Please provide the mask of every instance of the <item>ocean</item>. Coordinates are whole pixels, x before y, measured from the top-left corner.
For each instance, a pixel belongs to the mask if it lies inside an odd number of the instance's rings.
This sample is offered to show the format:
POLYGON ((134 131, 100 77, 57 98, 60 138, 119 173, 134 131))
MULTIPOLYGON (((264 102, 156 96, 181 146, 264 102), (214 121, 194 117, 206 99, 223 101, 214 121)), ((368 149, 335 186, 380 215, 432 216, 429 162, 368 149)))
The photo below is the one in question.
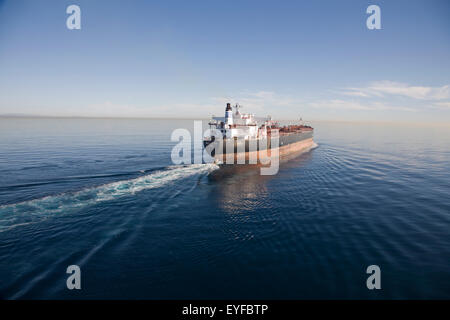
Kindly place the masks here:
POLYGON ((173 165, 170 152, 176 143, 170 140, 171 134, 175 128, 193 129, 193 120, 121 119, 0 118, 0 298, 7 299, 450 299, 450 129, 444 126, 325 122, 313 122, 317 147, 281 164, 277 175, 263 177, 257 167, 223 170, 214 164, 173 165), (81 270, 81 290, 69 290, 66 286, 68 265, 78 265, 81 270), (381 273, 381 290, 368 290, 366 268, 371 265, 379 266, 381 273))

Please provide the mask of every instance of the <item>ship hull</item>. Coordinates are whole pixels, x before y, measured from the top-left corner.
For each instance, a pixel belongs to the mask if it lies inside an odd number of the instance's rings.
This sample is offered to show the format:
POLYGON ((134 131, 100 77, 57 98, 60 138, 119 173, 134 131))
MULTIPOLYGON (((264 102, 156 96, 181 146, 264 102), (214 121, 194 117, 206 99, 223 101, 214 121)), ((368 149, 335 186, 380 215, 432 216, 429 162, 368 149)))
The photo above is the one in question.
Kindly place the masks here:
POLYGON ((313 131, 279 134, 279 141, 278 145, 269 139, 256 139, 252 141, 240 139, 229 140, 225 139, 219 142, 211 141, 204 141, 204 146, 209 153, 217 162, 225 164, 267 164, 271 161, 272 157, 278 157, 281 159, 297 154, 309 149, 314 145, 313 136, 313 131))

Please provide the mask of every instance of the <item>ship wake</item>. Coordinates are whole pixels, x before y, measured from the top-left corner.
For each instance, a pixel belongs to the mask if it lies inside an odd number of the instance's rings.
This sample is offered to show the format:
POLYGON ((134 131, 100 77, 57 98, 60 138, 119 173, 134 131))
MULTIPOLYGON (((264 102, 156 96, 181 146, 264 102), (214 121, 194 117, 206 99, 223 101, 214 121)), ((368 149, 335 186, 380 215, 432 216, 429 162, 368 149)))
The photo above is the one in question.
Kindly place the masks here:
POLYGON ((2 232, 21 225, 25 225, 39 221, 53 215, 60 214, 76 210, 102 202, 114 200, 126 196, 133 195, 144 190, 159 188, 174 182, 190 177, 207 175, 219 167, 214 164, 192 164, 194 165, 176 166, 171 166, 155 172, 132 179, 118 181, 94 187, 86 188, 76 192, 68 192, 13 204, 4 205, 0 206, 0 232, 2 232))

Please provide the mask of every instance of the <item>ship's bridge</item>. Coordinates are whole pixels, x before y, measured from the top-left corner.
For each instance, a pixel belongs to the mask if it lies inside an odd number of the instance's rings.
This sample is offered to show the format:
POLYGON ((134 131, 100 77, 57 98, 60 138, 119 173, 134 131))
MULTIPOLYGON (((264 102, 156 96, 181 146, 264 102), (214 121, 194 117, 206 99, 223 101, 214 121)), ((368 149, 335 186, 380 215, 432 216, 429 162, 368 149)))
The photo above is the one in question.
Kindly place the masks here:
POLYGON ((227 108, 225 113, 225 117, 213 117, 211 122, 209 123, 211 127, 214 127, 222 132, 224 138, 235 138, 247 139, 256 138, 267 135, 266 128, 270 124, 271 120, 270 118, 256 118, 253 114, 247 113, 242 113, 239 111, 240 107, 238 104, 234 107, 236 111, 232 113, 230 104, 227 104, 227 108))

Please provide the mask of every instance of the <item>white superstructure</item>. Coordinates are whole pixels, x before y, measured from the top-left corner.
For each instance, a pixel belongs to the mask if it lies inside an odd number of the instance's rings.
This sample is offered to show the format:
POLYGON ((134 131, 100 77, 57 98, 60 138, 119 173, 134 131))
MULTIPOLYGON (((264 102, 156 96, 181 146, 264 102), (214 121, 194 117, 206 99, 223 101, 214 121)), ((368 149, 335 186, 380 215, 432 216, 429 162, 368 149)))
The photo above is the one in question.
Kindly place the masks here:
POLYGON ((213 117, 209 124, 211 128, 221 131, 224 138, 233 138, 244 139, 261 138, 267 136, 267 127, 273 125, 272 121, 270 117, 264 118, 258 118, 249 113, 242 113, 239 111, 240 107, 237 103, 234 108, 234 113, 231 106, 228 102, 225 112, 225 117, 213 117))

